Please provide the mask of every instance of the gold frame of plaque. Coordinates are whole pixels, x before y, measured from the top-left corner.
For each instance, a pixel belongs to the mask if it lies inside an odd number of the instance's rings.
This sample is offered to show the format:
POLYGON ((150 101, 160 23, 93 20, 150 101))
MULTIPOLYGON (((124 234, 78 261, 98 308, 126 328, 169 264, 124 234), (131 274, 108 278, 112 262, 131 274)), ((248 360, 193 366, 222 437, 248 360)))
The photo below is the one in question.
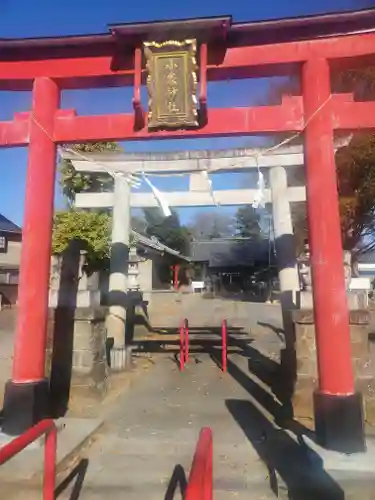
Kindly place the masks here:
POLYGON ((195 39, 189 39, 182 41, 171 40, 160 43, 156 42, 144 42, 144 53, 147 61, 146 68, 148 73, 147 78, 147 87, 149 96, 148 107, 148 126, 149 130, 172 129, 182 129, 195 128, 199 126, 196 92, 197 86, 197 66, 196 57, 197 45, 195 39))

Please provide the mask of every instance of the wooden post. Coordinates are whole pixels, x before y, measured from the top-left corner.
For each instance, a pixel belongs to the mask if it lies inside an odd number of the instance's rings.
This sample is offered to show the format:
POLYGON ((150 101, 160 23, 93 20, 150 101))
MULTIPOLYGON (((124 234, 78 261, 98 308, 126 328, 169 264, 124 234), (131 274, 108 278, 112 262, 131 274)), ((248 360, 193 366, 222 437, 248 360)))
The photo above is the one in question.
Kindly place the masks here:
POLYGON ((307 200, 309 227, 309 241, 311 253, 314 317, 316 334, 316 348, 318 361, 319 389, 314 395, 316 433, 322 445, 343 452, 364 451, 364 436, 361 394, 355 394, 353 372, 351 360, 351 347, 348 309, 344 275, 336 174, 330 104, 330 73, 328 61, 322 58, 315 58, 307 61, 303 66, 302 77, 305 120, 307 124, 305 135, 305 154, 307 177, 307 200))
POLYGON ((60 91, 52 79, 44 77, 34 79, 32 107, 30 115, 30 138, 26 185, 25 212, 23 228, 21 262, 18 300, 19 306, 17 323, 12 376, 12 380, 7 383, 4 400, 4 416, 3 431, 13 435, 20 434, 46 416, 48 408, 48 382, 45 378, 45 359, 47 330, 50 263, 51 259, 51 241, 56 165, 56 149, 53 139, 53 128, 55 113, 59 106, 60 91))

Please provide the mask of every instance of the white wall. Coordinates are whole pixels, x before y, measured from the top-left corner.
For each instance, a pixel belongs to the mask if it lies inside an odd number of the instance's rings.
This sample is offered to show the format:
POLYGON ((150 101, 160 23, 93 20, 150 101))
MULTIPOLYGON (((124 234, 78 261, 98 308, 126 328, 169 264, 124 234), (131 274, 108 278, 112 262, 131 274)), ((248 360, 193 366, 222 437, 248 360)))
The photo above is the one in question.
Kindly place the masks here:
POLYGON ((21 254, 21 241, 14 241, 8 240, 8 247, 6 253, 0 253, 0 267, 2 266, 18 268, 20 264, 21 254))

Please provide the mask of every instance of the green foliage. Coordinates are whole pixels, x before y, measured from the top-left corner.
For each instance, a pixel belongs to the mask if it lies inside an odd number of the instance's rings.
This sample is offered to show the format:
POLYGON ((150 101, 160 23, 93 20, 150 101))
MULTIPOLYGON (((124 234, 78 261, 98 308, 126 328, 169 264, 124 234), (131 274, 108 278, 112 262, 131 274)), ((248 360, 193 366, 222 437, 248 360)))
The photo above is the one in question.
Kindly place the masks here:
POLYGON ((164 217, 159 209, 144 209, 144 214, 146 225, 145 231, 147 235, 156 237, 163 243, 173 249, 178 251, 183 254, 189 254, 189 244, 191 240, 191 235, 189 230, 187 227, 180 224, 179 218, 176 212, 172 212, 171 217, 164 217))
POLYGON ((54 217, 52 245, 52 250, 54 254, 61 254, 68 246, 71 241, 76 239, 84 242, 87 250, 87 261, 89 269, 92 271, 101 266, 109 258, 109 251, 111 228, 111 218, 108 214, 104 213, 81 211, 67 211, 56 213, 54 217))
MULTIPOLYGON (((363 132, 354 136, 348 145, 339 149, 336 154, 336 164, 338 181, 339 201, 343 246, 346 250, 363 252, 375 248, 375 138, 374 134, 363 132)), ((333 92, 353 92, 357 101, 375 100, 375 67, 371 66, 353 70, 333 73, 331 82, 333 92)), ((299 78, 291 77, 272 87, 269 93, 267 101, 271 104, 279 103, 282 95, 301 95, 301 88, 299 78)), ((295 212, 294 221, 294 229, 298 247, 307 234, 307 220, 306 211, 301 208, 295 212)))
POLYGON ((207 211, 196 213, 193 221, 189 226, 194 239, 199 240, 204 240, 232 236, 233 232, 233 219, 222 212, 213 211, 215 212, 207 211))
MULTIPOLYGON (((89 273, 99 269, 106 268, 109 263, 111 240, 112 220, 112 216, 106 212, 78 211, 73 210, 71 211, 63 211, 55 213, 53 224, 52 251, 55 254, 62 254, 68 247, 69 243, 73 240, 79 240, 85 243, 87 254, 87 269, 89 273)), ((130 235, 130 247, 135 244, 134 236, 130 235)))
MULTIPOLYGON (((60 184, 70 210, 57 213, 54 218, 52 250, 56 254, 62 253, 73 239, 77 239, 85 242, 87 249, 87 271, 91 272, 107 266, 110 250, 110 240, 112 221, 111 215, 106 211, 78 211, 72 208, 76 193, 84 191, 108 191, 112 189, 113 180, 110 175, 101 173, 95 174, 88 174, 76 172, 71 161, 62 159, 59 164, 60 178, 60 184)), ((67 147, 83 154, 108 151, 121 151, 121 149, 115 142, 102 142, 79 144, 67 147)))
POLYGON ((236 223, 237 235, 243 237, 255 239, 260 239, 261 237, 260 214, 250 205, 246 205, 238 209, 236 215, 236 223))
MULTIPOLYGON (((113 177, 105 173, 93 173, 89 174, 81 172, 75 170, 71 161, 62 158, 59 164, 60 184, 62 188, 63 194, 67 200, 69 206, 72 206, 76 193, 88 191, 94 191, 99 192, 104 191, 111 191, 113 188, 113 177)), ((83 156, 87 153, 108 152, 121 152, 122 150, 118 144, 114 142, 107 142, 103 141, 94 143, 78 144, 67 147, 82 154, 83 156)), ((77 160, 83 159, 77 155, 77 160)))
POLYGON ((348 146, 339 149, 336 155, 336 163, 338 174, 338 186, 340 197, 340 213, 344 248, 349 250, 356 249, 362 251, 374 248, 375 242, 375 136, 366 134, 354 137, 348 146))

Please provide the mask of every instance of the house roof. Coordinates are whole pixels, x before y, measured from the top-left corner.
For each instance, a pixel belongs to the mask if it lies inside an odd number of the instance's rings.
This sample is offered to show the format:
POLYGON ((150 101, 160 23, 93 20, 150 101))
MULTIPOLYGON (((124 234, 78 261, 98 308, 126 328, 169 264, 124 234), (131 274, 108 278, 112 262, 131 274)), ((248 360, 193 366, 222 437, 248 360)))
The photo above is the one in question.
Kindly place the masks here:
POLYGON ((22 229, 10 220, 5 217, 4 215, 0 214, 0 232, 12 233, 16 233, 18 234, 22 233, 22 229))
MULTIPOLYGON (((195 241, 191 243, 191 258, 193 262, 208 262, 210 267, 230 267, 245 266, 250 267, 261 262, 268 262, 269 258, 269 239, 264 239, 257 241, 246 238, 228 238, 226 239, 216 239, 205 241, 195 241)), ((271 260, 274 260, 273 251, 271 254, 271 260)))

